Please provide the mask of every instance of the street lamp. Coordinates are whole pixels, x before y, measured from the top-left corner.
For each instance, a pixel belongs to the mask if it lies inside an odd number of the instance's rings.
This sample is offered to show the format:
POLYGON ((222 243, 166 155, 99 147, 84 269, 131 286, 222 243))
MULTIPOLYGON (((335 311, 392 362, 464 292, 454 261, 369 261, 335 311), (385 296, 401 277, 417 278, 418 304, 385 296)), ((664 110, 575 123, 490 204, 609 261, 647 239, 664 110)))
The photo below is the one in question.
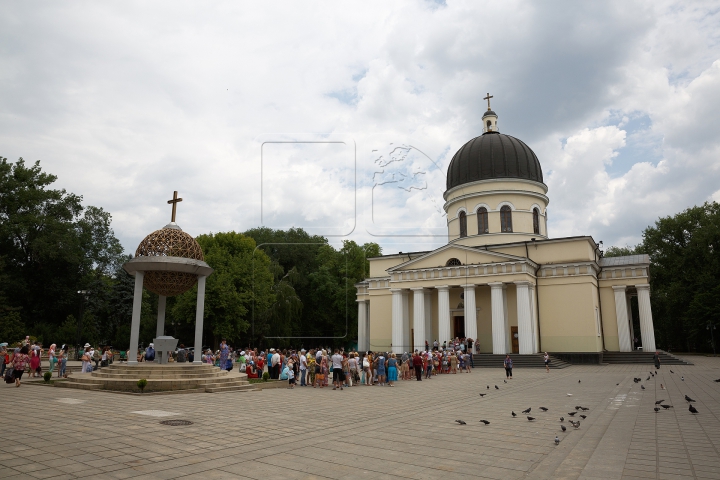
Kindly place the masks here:
POLYGON ((79 318, 77 322, 76 337, 76 360, 78 360, 79 353, 80 349, 80 344, 81 332, 84 310, 84 302, 90 292, 86 290, 81 290, 76 292, 80 295, 80 311, 79 318))
POLYGON ((717 327, 717 324, 713 324, 709 321, 706 326, 706 330, 710 331, 711 335, 711 344, 713 349, 713 353, 714 357, 716 355, 714 339, 714 331, 717 327))

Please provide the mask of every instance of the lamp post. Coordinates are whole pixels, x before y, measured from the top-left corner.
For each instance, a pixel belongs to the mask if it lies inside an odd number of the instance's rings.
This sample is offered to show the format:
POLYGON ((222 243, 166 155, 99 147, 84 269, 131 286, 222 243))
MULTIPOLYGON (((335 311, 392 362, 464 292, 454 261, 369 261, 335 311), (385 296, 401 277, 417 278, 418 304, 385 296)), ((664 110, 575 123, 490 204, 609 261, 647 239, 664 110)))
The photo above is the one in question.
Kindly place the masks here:
POLYGON ((77 322, 76 337, 76 361, 79 354, 80 348, 80 343, 82 323, 84 311, 84 303, 89 291, 85 290, 81 290, 76 292, 80 295, 80 312, 79 317, 77 322))
POLYGON ((706 330, 710 331, 711 335, 711 345, 713 349, 713 354, 715 357, 716 353, 714 339, 714 333, 713 333, 717 326, 717 324, 713 324, 709 321, 706 325, 706 330))

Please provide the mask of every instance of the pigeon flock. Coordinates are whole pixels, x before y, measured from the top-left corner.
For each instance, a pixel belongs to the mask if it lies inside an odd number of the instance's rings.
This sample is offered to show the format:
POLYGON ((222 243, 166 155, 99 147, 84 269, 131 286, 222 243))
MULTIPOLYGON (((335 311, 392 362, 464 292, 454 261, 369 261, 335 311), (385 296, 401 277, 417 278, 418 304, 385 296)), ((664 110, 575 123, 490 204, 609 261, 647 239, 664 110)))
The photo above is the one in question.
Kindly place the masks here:
MULTIPOLYGON (((675 407, 673 405, 665 403, 665 398, 655 401, 653 410, 656 414, 664 410, 668 410, 675 407)), ((688 395, 684 394, 684 398, 688 404, 688 410, 693 416, 700 413, 693 404, 697 401, 688 395)), ((576 405, 575 410, 567 413, 568 417, 573 417, 580 412, 587 412, 591 408, 580 405, 576 405)), ((533 422, 538 418, 530 415, 533 407, 528 407, 520 412, 527 417, 528 422, 533 422)), ((568 420, 571 426, 576 429, 580 428, 582 422, 571 419, 568 420)), ((643 379, 640 377, 634 377, 633 382, 640 385, 641 390, 646 390, 645 385, 642 385, 643 379)), ((560 416, 560 428, 563 433, 567 432, 567 427, 562 423, 566 421, 564 416, 560 416)), ((651 370, 644 381, 649 381, 657 375, 657 371, 653 372, 651 370)), ((543 413, 548 413, 550 409, 540 405, 539 410, 543 413)), ((479 422, 485 425, 490 425, 491 422, 482 418, 479 422)), ((465 421, 459 419, 454 421, 460 425, 468 425, 465 421)), ((556 435, 554 439, 555 445, 559 445, 561 439, 556 435)), ((511 414, 512 418, 517 418, 518 414, 512 409, 511 414)), ((578 416, 583 420, 585 420, 589 417, 583 413, 578 416)), ((489 394, 487 393, 479 393, 481 399, 489 394)), ((499 385, 494 385, 495 390, 500 390, 499 385)), ((713 382, 720 383, 720 377, 713 382)), ((490 390, 490 386, 486 384, 486 390, 490 390)), ((661 384, 661 389, 665 390, 664 384, 661 384)), ((681 381, 685 381, 684 376, 681 376, 681 381)), ((569 392, 566 396, 573 396, 569 392)), ((673 374, 673 370, 668 370, 673 374)), ((617 387, 621 383, 616 383, 617 387)), ((577 383, 581 383, 580 379, 577 383)))

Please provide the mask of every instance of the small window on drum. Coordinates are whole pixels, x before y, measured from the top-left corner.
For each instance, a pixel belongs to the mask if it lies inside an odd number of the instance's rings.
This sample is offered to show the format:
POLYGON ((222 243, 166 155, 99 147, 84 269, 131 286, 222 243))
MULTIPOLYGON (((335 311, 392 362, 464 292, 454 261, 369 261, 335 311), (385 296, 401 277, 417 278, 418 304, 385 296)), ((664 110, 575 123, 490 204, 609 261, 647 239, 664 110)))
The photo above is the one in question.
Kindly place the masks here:
POLYGON ((512 211, 509 206, 505 205, 505 206, 501 207, 500 213, 501 221, 501 231, 505 233, 513 233, 512 220, 512 211))
POLYGON ((462 264, 459 259, 455 258, 451 258, 446 262, 446 266, 461 266, 462 264))
POLYGON ((478 230, 478 234, 484 234, 489 233, 488 220, 488 210, 484 207, 480 207, 477 211, 478 230))
POLYGON ((467 217, 465 211, 461 211, 458 216, 460 224, 460 237, 467 237, 467 217))
POLYGON ((540 229, 539 212, 538 208, 534 208, 533 211, 533 230, 534 234, 540 234, 540 229))

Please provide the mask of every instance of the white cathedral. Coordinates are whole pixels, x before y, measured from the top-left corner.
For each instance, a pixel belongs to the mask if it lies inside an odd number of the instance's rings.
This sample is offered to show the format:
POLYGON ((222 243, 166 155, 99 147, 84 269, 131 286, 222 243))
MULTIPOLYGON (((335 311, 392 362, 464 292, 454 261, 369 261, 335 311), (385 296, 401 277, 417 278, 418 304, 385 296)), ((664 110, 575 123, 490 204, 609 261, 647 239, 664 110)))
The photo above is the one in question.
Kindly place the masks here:
POLYGON ((390 350, 397 353, 419 349, 438 340, 441 344, 456 337, 478 339, 480 352, 530 354, 546 351, 553 353, 574 353, 597 358, 604 351, 630 352, 637 346, 645 351, 655 351, 655 345, 649 282, 649 257, 645 255, 603 258, 598 245, 590 235, 550 239, 547 229, 548 188, 544 183, 540 162, 532 150, 521 140, 499 132, 496 113, 490 110, 488 94, 488 109, 483 116, 483 134, 469 141, 457 151, 448 167, 444 209, 447 215, 448 243, 433 251, 391 254, 369 259, 371 275, 357 285, 359 350, 390 350), (640 332, 634 331, 630 296, 638 296, 640 332))

